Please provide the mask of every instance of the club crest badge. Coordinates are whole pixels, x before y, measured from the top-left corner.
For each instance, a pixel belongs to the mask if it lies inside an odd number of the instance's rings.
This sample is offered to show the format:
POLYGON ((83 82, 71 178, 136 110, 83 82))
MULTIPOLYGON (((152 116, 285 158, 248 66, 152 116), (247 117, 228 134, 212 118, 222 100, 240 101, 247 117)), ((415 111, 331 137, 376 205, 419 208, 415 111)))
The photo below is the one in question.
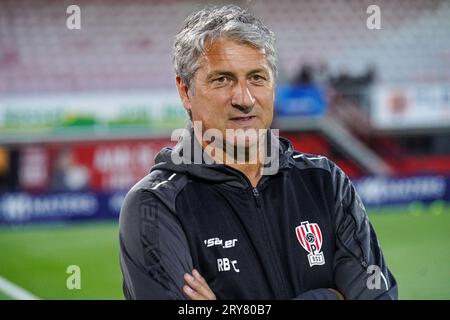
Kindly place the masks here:
POLYGON ((315 265, 324 265, 325 261, 323 253, 321 252, 322 246, 322 234, 320 229, 317 223, 310 223, 307 221, 303 221, 300 226, 297 226, 295 230, 298 240, 303 248, 309 253, 308 258, 310 266, 311 267, 315 265))

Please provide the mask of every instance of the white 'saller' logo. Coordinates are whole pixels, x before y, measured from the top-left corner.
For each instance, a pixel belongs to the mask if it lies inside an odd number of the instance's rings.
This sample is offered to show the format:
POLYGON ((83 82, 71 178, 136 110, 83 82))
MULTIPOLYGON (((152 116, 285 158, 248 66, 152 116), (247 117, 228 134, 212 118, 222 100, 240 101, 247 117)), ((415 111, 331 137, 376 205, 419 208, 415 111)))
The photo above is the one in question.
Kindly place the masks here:
POLYGON ((322 247, 322 234, 320 229, 317 223, 310 223, 307 221, 303 221, 300 226, 296 226, 295 230, 298 240, 303 248, 309 253, 308 258, 310 266, 311 267, 315 265, 321 265, 325 264, 324 254, 320 252, 322 247))

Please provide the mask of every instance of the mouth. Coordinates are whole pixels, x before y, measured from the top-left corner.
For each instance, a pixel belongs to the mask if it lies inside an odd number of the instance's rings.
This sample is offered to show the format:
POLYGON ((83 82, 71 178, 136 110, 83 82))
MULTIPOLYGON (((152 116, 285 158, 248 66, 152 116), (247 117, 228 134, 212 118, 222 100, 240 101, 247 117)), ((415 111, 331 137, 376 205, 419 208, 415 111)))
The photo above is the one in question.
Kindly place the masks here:
POLYGON ((229 119, 235 123, 240 124, 245 124, 249 123, 254 119, 256 119, 256 116, 240 116, 238 117, 234 117, 229 119))

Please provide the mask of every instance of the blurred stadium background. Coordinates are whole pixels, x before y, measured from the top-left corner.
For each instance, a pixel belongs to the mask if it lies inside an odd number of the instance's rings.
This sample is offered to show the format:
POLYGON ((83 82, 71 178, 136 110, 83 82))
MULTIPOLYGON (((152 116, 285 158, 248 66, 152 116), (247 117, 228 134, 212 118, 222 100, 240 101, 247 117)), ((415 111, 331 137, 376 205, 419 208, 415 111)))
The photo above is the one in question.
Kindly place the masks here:
MULTIPOLYGON (((148 172, 156 153, 162 146, 171 145, 170 132, 187 124, 175 90, 171 59, 172 41, 186 15, 207 3, 181 0, 157 1, 106 1, 2 0, 0 4, 0 299, 24 298, 18 287, 40 299, 123 299, 118 261, 117 220, 122 199, 127 189, 148 172), (66 29, 66 7, 76 3, 81 9, 81 30, 66 29), (68 265, 78 265, 81 270, 81 290, 67 290, 68 265)), ((320 1, 257 0, 232 2, 252 10, 276 33, 280 71, 277 92, 275 127, 292 140, 299 151, 326 155, 340 165, 354 181, 365 202, 389 264, 398 281, 400 299, 450 299, 450 1, 438 0, 326 0, 320 1), (381 7, 381 30, 368 30, 366 8, 372 4, 381 7)), ((229 2, 210 1, 216 5, 229 2)))

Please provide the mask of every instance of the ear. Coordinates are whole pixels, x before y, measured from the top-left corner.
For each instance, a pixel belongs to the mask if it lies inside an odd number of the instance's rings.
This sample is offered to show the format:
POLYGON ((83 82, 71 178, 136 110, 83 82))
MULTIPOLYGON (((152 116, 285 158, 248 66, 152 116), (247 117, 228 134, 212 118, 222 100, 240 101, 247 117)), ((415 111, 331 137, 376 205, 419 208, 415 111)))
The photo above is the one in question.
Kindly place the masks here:
POLYGON ((191 106, 189 94, 189 89, 180 76, 176 76, 176 85, 179 95, 184 107, 186 110, 190 110, 191 108, 191 106))

